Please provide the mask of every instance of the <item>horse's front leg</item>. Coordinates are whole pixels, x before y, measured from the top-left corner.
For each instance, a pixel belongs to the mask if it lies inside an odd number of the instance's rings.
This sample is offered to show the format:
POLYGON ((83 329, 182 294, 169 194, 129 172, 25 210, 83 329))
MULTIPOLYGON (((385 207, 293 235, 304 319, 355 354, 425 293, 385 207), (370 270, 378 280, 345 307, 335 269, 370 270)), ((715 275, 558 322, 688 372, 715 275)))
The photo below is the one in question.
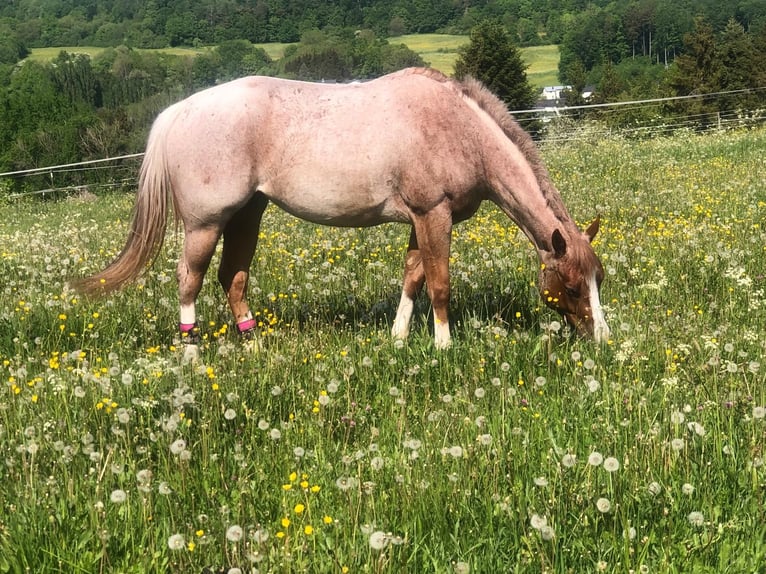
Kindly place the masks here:
POLYGON ((413 313, 415 299, 421 290, 425 281, 425 274, 414 228, 412 227, 405 261, 402 293, 392 329, 392 336, 397 339, 405 339, 409 336, 411 318, 413 313))
POLYGON ((257 325, 247 302, 247 289, 249 277, 249 270, 257 243, 260 222, 268 201, 263 194, 257 193, 245 206, 235 213, 224 229, 223 250, 217 278, 226 294, 239 334, 252 339, 257 325))
POLYGON ((421 263, 427 287, 427 291, 432 303, 434 319, 434 329, 435 345, 437 349, 447 348, 451 345, 448 311, 450 296, 449 260, 452 223, 451 213, 445 204, 441 204, 427 213, 413 218, 413 226, 419 248, 421 263))
POLYGON ((179 327, 182 343, 184 343, 184 361, 197 360, 199 353, 199 330, 197 325, 196 308, 196 300, 202 287, 205 275, 221 232, 216 228, 191 229, 187 227, 184 238, 183 250, 177 266, 177 277, 179 289, 180 319, 179 327))

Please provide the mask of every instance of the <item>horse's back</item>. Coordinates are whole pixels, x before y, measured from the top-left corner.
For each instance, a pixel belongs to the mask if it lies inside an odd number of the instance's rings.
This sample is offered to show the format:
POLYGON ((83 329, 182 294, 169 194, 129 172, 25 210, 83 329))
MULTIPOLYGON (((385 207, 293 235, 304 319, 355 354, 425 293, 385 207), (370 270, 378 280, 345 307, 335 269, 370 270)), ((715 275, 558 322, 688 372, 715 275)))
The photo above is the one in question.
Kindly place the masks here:
POLYGON ((470 145, 471 113, 452 83, 436 73, 408 70, 370 81, 350 84, 321 84, 254 76, 240 79, 199 92, 176 105, 166 141, 174 156, 174 189, 183 189, 179 203, 196 217, 215 218, 245 203, 256 189, 291 213, 308 220, 335 225, 366 225, 389 221, 409 221, 411 209, 426 210, 444 199, 442 193, 458 192, 475 184, 479 158, 470 145))

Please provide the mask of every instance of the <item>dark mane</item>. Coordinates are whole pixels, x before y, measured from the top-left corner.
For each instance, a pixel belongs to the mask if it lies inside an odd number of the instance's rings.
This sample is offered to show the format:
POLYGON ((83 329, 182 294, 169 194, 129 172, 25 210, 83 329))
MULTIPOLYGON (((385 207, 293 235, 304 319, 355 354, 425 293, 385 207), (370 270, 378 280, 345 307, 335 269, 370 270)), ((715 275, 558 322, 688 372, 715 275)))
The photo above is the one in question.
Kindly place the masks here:
POLYGON ((560 221, 569 223, 570 219, 558 191, 553 184, 535 143, 527 132, 523 129, 509 112, 505 104, 478 80, 468 77, 461 81, 450 78, 437 70, 429 68, 416 68, 408 71, 412 73, 421 74, 433 80, 454 85, 464 96, 472 100, 493 119, 511 141, 517 146, 532 168, 535 174, 543 194, 547 202, 560 221))

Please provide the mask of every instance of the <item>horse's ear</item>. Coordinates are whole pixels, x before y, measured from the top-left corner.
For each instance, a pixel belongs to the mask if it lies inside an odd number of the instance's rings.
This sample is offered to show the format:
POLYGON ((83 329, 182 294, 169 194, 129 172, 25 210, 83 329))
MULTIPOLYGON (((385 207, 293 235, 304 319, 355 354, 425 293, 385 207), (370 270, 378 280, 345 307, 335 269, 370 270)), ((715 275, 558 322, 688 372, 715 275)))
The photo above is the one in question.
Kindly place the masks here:
POLYGON ((599 214, 588 227, 585 231, 586 236, 588 237, 590 242, 592 242, 599 230, 600 224, 600 216, 599 214))
POLYGON ((566 241, 558 229, 555 229, 552 234, 551 243, 553 248, 554 254, 556 258, 561 258, 566 254, 567 246, 566 241))

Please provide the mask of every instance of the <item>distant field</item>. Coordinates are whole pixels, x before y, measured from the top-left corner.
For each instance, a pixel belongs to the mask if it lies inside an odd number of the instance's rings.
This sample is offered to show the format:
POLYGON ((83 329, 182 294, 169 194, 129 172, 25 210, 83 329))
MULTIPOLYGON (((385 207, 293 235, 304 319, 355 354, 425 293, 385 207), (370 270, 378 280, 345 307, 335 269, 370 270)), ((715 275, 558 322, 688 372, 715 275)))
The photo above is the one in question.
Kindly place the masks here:
POLYGON ((521 48, 523 60, 528 64, 527 74, 529 82, 534 86, 542 89, 542 87, 556 85, 560 83, 558 75, 559 51, 557 45, 546 45, 525 48, 521 48))
MULTIPOLYGON (((389 38, 390 44, 404 44, 417 53, 432 67, 449 75, 453 73, 458 48, 468 42, 468 37, 460 35, 428 34, 412 34, 389 38)), ((522 55, 529 67, 527 71, 529 80, 532 85, 539 88, 559 83, 558 74, 559 53, 557 45, 547 45, 521 49, 522 55)), ((72 53, 81 53, 95 56, 105 49, 102 47, 75 47, 33 48, 29 59, 39 61, 52 60, 63 50, 72 53)), ((290 45, 285 43, 255 44, 264 49, 271 59, 278 60, 283 56, 286 47, 290 45)), ((148 51, 158 51, 178 55, 197 55, 207 48, 168 48, 148 51)))
MULTIPOLYGON (((105 50, 106 48, 89 46, 71 46, 67 47, 32 48, 30 56, 27 59, 35 61, 47 61, 56 58, 61 51, 65 51, 74 54, 86 54, 92 57, 96 56, 105 50)), ((178 48, 148 49, 141 49, 141 51, 152 52, 161 52, 176 55, 196 55, 204 52, 207 48, 178 48)))
POLYGON ((389 44, 403 44, 420 55, 430 66, 441 71, 446 74, 452 74, 454 62, 457 57, 457 49, 468 42, 468 37, 460 35, 428 34, 412 34, 389 38, 389 44))

